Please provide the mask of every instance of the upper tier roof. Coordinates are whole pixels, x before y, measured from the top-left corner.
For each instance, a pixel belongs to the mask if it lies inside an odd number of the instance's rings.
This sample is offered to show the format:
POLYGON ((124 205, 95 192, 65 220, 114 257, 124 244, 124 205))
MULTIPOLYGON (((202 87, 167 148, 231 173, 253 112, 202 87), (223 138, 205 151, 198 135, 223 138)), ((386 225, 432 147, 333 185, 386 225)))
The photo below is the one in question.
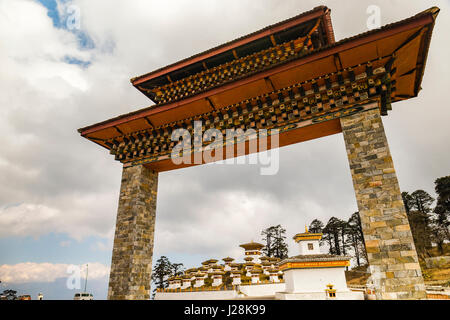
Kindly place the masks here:
POLYGON ((321 233, 314 233, 307 232, 303 233, 299 233, 297 234, 292 238, 297 242, 299 242, 305 240, 319 240, 321 239, 323 234, 321 233))
POLYGON ((252 241, 252 242, 244 244, 241 244, 240 247, 244 248, 246 250, 259 250, 263 248, 264 246, 263 244, 257 243, 252 241))
POLYGON ((299 38, 306 35, 317 24, 316 28, 317 30, 312 36, 316 48, 329 44, 334 43, 334 35, 330 15, 330 10, 324 6, 320 6, 308 11, 300 14, 294 17, 266 27, 257 31, 203 52, 177 62, 167 66, 131 79, 132 84, 140 91, 156 103, 160 103, 152 89, 166 85, 212 69, 253 54, 299 38))

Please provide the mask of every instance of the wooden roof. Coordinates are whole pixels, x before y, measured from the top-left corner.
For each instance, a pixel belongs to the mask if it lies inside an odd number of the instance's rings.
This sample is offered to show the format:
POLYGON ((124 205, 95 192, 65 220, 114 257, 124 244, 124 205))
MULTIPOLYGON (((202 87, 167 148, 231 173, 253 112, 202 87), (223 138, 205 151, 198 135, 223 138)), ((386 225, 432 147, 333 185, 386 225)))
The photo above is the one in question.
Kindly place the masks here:
POLYGON ((231 261, 229 262, 236 260, 234 258, 230 257, 226 257, 222 259, 223 261, 227 262, 231 261))
POLYGON ((330 13, 330 9, 324 6, 319 6, 309 11, 304 12, 296 16, 269 26, 257 31, 203 52, 143 75, 132 78, 130 81, 136 88, 155 102, 157 102, 145 89, 157 85, 166 84, 184 78, 188 76, 217 66, 230 61, 238 57, 242 57, 269 47, 295 39, 298 35, 302 34, 315 19, 320 18, 320 31, 323 36, 323 44, 334 43, 334 35, 331 23, 330 13))
POLYGON ((304 233, 299 233, 294 236, 293 239, 297 242, 304 240, 319 240, 322 238, 323 234, 321 233, 314 233, 306 232, 304 233))
MULTIPOLYGON (((152 106, 79 129, 82 136, 110 150, 107 140, 116 139, 145 130, 154 130, 181 121, 191 121, 204 114, 221 110, 247 99, 251 101, 254 97, 266 95, 299 83, 303 83, 354 68, 371 61, 375 64, 385 64, 389 57, 396 56, 392 68, 395 72, 395 84, 396 90, 391 92, 391 101, 395 102, 417 96, 419 91, 426 62, 432 31, 439 8, 433 7, 410 18, 333 43, 332 41, 321 47, 292 58, 285 59, 269 67, 176 101, 152 106)), ((329 121, 306 128, 301 134, 280 136, 280 146, 341 132, 339 121, 329 121)), ((249 41, 255 36, 261 36, 267 32, 271 32, 269 28, 198 55, 133 80, 135 82, 161 75, 205 57, 239 45, 243 41, 249 41)), ((167 166, 154 169, 160 171, 174 169, 168 163, 167 166)), ((320 11, 324 12, 324 7, 320 7, 320 11)))
POLYGON ((219 261, 216 259, 211 259, 207 260, 201 263, 204 265, 214 264, 215 263, 219 261))

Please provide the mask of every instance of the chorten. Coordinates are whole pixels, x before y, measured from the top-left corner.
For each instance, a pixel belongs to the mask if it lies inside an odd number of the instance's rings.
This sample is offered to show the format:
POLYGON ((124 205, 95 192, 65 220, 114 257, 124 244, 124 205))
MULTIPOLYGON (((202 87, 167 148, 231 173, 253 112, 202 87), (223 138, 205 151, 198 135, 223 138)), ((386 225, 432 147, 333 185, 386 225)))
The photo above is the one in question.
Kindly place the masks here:
POLYGON ((191 278, 193 278, 189 275, 184 275, 182 278, 182 285, 181 289, 186 289, 190 287, 191 287, 191 278))
POLYGON ((262 273, 262 269, 258 268, 254 268, 250 271, 251 275, 251 283, 254 284, 255 284, 260 282, 260 276, 262 273))
POLYGON ((322 233, 309 233, 307 227, 305 227, 305 232, 296 234, 293 238, 295 241, 299 246, 299 254, 302 255, 309 255, 320 254, 320 241, 323 235, 322 233))
POLYGON ((240 271, 238 270, 232 270, 231 273, 232 281, 232 285, 240 285, 241 283, 241 275, 242 275, 240 271))
POLYGON ((212 286, 215 287, 220 286, 222 283, 222 278, 224 274, 224 272, 219 269, 215 269, 215 270, 212 274, 212 280, 213 278, 212 286))
POLYGON ((252 262, 257 263, 261 263, 260 258, 262 254, 261 249, 265 246, 262 244, 251 241, 250 243, 241 244, 240 247, 242 247, 245 251, 245 256, 247 257, 251 257, 252 259, 251 263, 252 262))
POLYGON ((234 260, 234 258, 228 257, 221 259, 225 262, 224 271, 230 271, 231 269, 231 265, 234 260))
POLYGON ((195 282, 194 287, 196 288, 204 286, 204 279, 206 278, 206 274, 200 271, 198 271, 195 275, 195 282))

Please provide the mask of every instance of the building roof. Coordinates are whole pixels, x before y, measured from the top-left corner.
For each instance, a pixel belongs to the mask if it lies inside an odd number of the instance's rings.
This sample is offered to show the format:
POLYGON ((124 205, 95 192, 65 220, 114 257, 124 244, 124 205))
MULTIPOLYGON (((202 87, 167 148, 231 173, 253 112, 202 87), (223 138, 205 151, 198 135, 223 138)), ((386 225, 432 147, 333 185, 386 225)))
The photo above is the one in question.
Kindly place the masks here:
POLYGON ((212 272, 212 275, 223 275, 226 273, 224 272, 219 270, 217 271, 212 272))
POLYGON ((290 40, 312 25, 316 18, 320 20, 323 45, 334 42, 334 32, 331 24, 330 9, 324 6, 319 6, 309 11, 304 12, 294 17, 265 27, 257 31, 220 45, 167 66, 131 79, 132 84, 140 91, 153 100, 155 99, 145 91, 144 88, 162 84, 169 83, 196 73, 202 70, 206 70, 227 62, 240 56, 245 56, 265 48, 274 46, 278 43, 282 43, 290 40))
POLYGON ((262 244, 251 241, 250 243, 241 244, 240 247, 244 248, 246 251, 255 250, 259 250, 263 248, 265 246, 262 244))
POLYGON ((216 259, 210 259, 208 260, 207 260, 203 262, 202 261, 202 265, 207 265, 214 264, 219 261, 216 259))
POLYGON ((276 264, 279 266, 284 264, 288 262, 306 262, 327 261, 347 261, 351 259, 351 257, 347 256, 334 255, 328 254, 317 254, 315 255, 299 255, 287 258, 282 260, 278 263, 276 264))
POLYGON ((250 272, 252 274, 260 274, 264 271, 263 270, 256 268, 257 269, 253 268, 250 272))
POLYGON ((269 261, 274 262, 276 262, 280 260, 280 258, 276 257, 269 257, 269 261))
MULTIPOLYGON (((370 61, 377 67, 384 65, 395 57, 392 67, 395 72, 395 90, 391 91, 389 97, 392 103, 417 96, 422 79, 432 32, 439 8, 433 7, 410 18, 333 43, 329 43, 316 49, 307 51, 300 55, 293 55, 276 63, 265 69, 245 74, 243 77, 231 79, 211 89, 198 90, 180 100, 151 106, 79 129, 82 136, 110 150, 115 145, 129 139, 134 140, 145 132, 155 132, 166 126, 177 126, 180 121, 186 122, 209 113, 232 107, 244 101, 273 94, 297 84, 305 84, 311 81, 325 81, 324 77, 355 68, 370 61)), ((340 132, 341 130, 337 119, 308 127, 308 134, 299 134, 301 129, 280 133, 280 147, 291 144, 340 132)), ((173 164, 169 156, 162 155, 147 165, 157 171, 165 171, 183 167, 173 164)))
POLYGON ((230 257, 226 257, 226 258, 221 259, 226 262, 230 262, 235 260, 235 259, 230 257))
POLYGON ((310 240, 319 240, 322 238, 323 234, 321 233, 314 233, 306 232, 304 233, 300 233, 296 234, 293 238, 296 242, 310 240))

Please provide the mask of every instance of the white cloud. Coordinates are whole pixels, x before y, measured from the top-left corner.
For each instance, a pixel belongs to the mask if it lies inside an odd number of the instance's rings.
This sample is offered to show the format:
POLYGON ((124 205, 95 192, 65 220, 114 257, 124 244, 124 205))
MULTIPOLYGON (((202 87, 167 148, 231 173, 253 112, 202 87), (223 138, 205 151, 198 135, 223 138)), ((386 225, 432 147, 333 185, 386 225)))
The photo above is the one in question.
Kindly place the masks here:
MULTIPOLYGON (((91 247, 91 249, 95 251, 105 251, 109 252, 112 250, 112 246, 108 245, 113 243, 111 242, 113 241, 108 241, 108 243, 102 242, 103 241, 99 241, 95 242, 91 247)), ((112 240, 112 236, 111 239, 107 239, 110 240, 112 240)))
MULTIPOLYGON (((0 265, 0 279, 4 284, 19 283, 42 282, 53 282, 59 278, 67 278, 73 273, 68 271, 71 265, 67 264, 41 263, 26 262, 13 265, 0 265)), ((107 277, 109 274, 109 267, 96 262, 94 263, 88 263, 89 267, 89 271, 88 278, 93 280, 107 277)), ((86 264, 80 266, 81 272, 81 277, 84 277, 86 265, 86 264)))
POLYGON ((84 60, 89 59, 89 53, 78 49, 77 39, 74 34, 62 29, 55 29, 44 7, 37 2, 31 1, 16 0, 12 1, 5 0, 0 2, 0 10, 2 19, 0 19, 0 38, 4 44, 1 51, 3 77, 23 77, 28 84, 42 92, 55 97, 63 97, 71 93, 73 89, 86 90, 87 84, 80 68, 63 62, 65 57, 69 56, 84 60))
POLYGON ((27 235, 31 235, 35 233, 48 232, 54 228, 52 221, 59 213, 57 209, 50 208, 44 205, 26 204, 19 204, 21 205, 7 207, 0 210, 0 233, 4 236, 27 235), (46 230, 41 230, 42 226, 46 226, 46 230))
POLYGON ((84 194, 78 195, 62 196, 48 200, 49 205, 30 203, 26 203, 16 204, 0 208, 0 237, 21 236, 31 236, 36 238, 43 235, 51 233, 64 233, 76 240, 80 240, 85 237, 94 235, 110 239, 112 239, 114 219, 116 207, 116 199, 115 195, 98 193, 94 195, 84 194))

